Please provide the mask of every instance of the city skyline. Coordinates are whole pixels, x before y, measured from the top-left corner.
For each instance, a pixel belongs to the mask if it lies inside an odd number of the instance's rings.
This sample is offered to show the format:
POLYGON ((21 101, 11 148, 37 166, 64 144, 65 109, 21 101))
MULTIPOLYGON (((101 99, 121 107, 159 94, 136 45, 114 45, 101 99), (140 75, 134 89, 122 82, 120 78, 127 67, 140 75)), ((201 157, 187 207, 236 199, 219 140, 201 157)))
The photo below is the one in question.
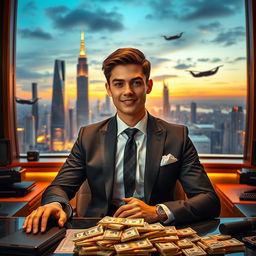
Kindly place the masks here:
POLYGON ((144 1, 134 9, 135 0, 129 1, 124 9, 121 3, 113 0, 107 1, 96 0, 94 5, 81 0, 76 2, 63 1, 61 6, 58 1, 25 1, 19 2, 18 15, 17 52, 17 86, 16 95, 23 99, 39 98, 38 103, 31 108, 22 105, 18 106, 18 133, 21 151, 25 152, 29 149, 37 149, 43 152, 69 152, 81 126, 97 122, 112 116, 115 112, 115 108, 105 89, 105 78, 101 69, 102 61, 113 51, 121 47, 135 47, 143 51, 152 65, 151 77, 154 82, 152 93, 147 96, 146 107, 150 113, 167 121, 188 126, 191 139, 200 153, 225 154, 242 154, 244 145, 244 126, 246 110, 246 45, 244 4, 242 0, 230 0, 220 4, 218 0, 209 2, 205 0, 189 2, 185 0, 149 1, 144 1), (189 71, 207 73, 220 65, 219 70, 210 76, 202 77, 193 77, 189 71), (179 35, 178 39, 168 41, 164 36, 179 35), (164 2, 168 4, 164 12, 161 8, 164 2), (204 15, 210 7, 212 15, 204 15), (40 19, 33 21, 35 12, 40 19))
POLYGON ((85 43, 87 51, 90 71, 89 82, 89 97, 92 102, 105 97, 105 79, 101 70, 101 64, 104 58, 118 47, 137 47, 143 51, 152 64, 152 71, 151 76, 154 81, 153 91, 148 98, 148 105, 160 106, 162 95, 162 83, 164 79, 169 86, 169 90, 172 96, 172 102, 179 101, 204 101, 213 104, 218 104, 229 101, 240 105, 245 103, 246 89, 246 60, 245 23, 244 4, 242 0, 230 0, 223 3, 215 0, 210 3, 204 0, 193 4, 184 1, 167 1, 167 6, 165 12, 161 13, 162 1, 157 1, 158 5, 153 6, 151 1, 145 1, 134 8, 137 1, 129 1, 124 9, 121 2, 111 1, 104 2, 97 0, 93 5, 84 1, 71 2, 63 1, 61 5, 53 1, 20 1, 18 13, 17 54, 17 95, 26 98, 31 98, 31 93, 29 89, 29 81, 33 80, 38 83, 39 95, 42 103, 50 103, 52 90, 51 85, 52 70, 51 66, 54 60, 59 58, 65 60, 67 73, 66 85, 67 97, 74 108, 75 104, 76 94, 76 77, 75 64, 79 50, 78 40, 81 28, 85 31, 85 43), (192 70, 201 71, 210 69, 221 64, 225 65, 212 77, 194 78, 186 70, 192 70), (173 41, 167 41, 161 36, 176 34, 180 32, 185 32, 180 39, 173 41), (212 16, 202 15, 207 6, 213 7, 212 16), (40 18, 31 24, 35 11, 40 18), (36 61, 31 62, 31 56, 34 56, 36 61), (36 43, 31 46, 31 40, 36 43), (106 17, 101 17, 104 12, 106 17), (94 14, 93 18, 89 14, 94 14), (188 21, 190 25, 188 30, 188 21))

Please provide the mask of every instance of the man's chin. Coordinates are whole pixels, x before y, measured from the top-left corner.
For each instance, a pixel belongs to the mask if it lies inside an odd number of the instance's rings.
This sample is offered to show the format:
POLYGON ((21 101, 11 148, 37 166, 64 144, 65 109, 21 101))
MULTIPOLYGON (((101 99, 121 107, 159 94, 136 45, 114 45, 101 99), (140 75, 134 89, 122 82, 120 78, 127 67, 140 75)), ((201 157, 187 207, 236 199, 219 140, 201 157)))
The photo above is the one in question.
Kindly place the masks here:
POLYGON ((142 111, 137 109, 136 109, 129 107, 131 108, 126 108, 121 110, 120 112, 122 112, 122 114, 129 116, 136 116, 142 111))

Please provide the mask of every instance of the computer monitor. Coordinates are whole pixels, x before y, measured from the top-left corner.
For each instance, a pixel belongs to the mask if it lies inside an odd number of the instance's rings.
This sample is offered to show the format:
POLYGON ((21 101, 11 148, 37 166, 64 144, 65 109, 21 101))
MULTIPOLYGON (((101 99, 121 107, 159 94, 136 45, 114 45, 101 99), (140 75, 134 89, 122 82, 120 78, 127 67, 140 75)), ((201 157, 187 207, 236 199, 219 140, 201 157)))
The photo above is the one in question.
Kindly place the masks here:
POLYGON ((0 166, 5 166, 11 164, 11 159, 10 144, 10 140, 8 139, 0 139, 0 166))

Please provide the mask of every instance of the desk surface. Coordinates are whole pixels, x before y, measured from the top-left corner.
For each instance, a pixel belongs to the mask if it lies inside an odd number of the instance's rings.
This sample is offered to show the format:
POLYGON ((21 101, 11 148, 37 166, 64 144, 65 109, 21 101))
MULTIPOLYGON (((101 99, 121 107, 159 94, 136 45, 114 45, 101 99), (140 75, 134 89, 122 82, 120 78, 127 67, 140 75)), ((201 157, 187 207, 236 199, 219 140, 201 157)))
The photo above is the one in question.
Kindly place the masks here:
MULTIPOLYGON (((209 221, 200 222, 188 225, 197 231, 198 235, 203 236, 203 235, 219 233, 219 224, 229 222, 241 220, 245 218, 222 218, 220 219, 216 219, 209 221)), ((16 231, 21 228, 24 220, 24 218, 6 217, 0 217, 0 237, 10 234, 16 231)), ((67 223, 67 228, 78 229, 84 229, 95 225, 100 220, 97 218, 74 218, 71 222, 67 223)), ((256 255, 256 250, 246 247, 246 251, 241 253, 232 253, 227 255, 234 256, 240 256, 245 255, 247 256, 256 255)), ((64 254, 67 256, 70 256, 74 254, 64 254)), ((64 255, 62 254, 54 254, 57 256, 64 255)), ((52 251, 54 251, 54 247, 53 249, 52 251)))
POLYGON ((231 201, 231 203, 236 204, 256 204, 256 201, 252 201, 240 200, 239 198, 240 194, 246 191, 250 190, 255 189, 255 186, 251 186, 243 184, 216 184, 217 191, 218 191, 221 193, 231 201))
POLYGON ((49 184, 49 182, 36 182, 35 186, 34 186, 28 194, 22 197, 15 197, 1 198, 0 196, 0 202, 29 202, 42 193, 49 184))
POLYGON ((41 197, 42 194, 46 188, 49 184, 49 182, 36 182, 36 184, 28 194, 22 197, 15 197, 1 198, 0 196, 0 216, 26 216, 40 205, 41 197))

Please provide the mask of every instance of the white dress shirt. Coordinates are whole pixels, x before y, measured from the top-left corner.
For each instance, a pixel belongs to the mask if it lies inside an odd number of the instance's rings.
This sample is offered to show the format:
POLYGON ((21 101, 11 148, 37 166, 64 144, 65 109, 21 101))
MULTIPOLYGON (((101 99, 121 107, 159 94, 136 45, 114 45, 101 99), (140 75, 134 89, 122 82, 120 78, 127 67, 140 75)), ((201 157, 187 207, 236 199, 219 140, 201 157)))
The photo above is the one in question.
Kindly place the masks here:
MULTIPOLYGON (((117 113, 117 148, 116 153, 115 174, 114 178, 113 199, 113 204, 117 206, 124 204, 124 202, 120 199, 125 197, 124 185, 123 174, 123 167, 124 151, 125 147, 128 137, 126 133, 124 132, 127 128, 137 128, 139 131, 136 133, 134 138, 137 146, 137 163, 136 170, 135 191, 133 197, 137 198, 144 201, 144 182, 145 166, 146 154, 147 132, 147 126, 148 116, 147 111, 145 115, 134 127, 129 126, 121 120, 117 113)), ((174 220, 173 214, 165 204, 159 204, 164 210, 168 217, 168 219, 163 223, 168 223, 174 220)))

